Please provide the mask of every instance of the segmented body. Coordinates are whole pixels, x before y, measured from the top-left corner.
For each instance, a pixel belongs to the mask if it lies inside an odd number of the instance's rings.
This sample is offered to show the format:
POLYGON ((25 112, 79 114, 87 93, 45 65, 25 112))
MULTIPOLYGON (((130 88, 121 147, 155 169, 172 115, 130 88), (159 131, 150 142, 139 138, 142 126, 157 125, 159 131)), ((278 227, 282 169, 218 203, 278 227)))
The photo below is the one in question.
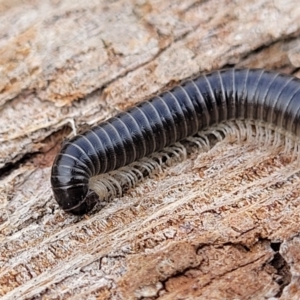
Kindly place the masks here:
POLYGON ((259 69, 228 69, 210 73, 188 81, 181 85, 141 103, 95 127, 83 134, 74 137, 64 145, 54 162, 52 169, 51 183, 56 200, 64 210, 76 214, 82 214, 90 210, 98 199, 95 193, 89 189, 89 179, 93 176, 111 171, 120 168, 161 149, 196 133, 201 130, 224 121, 236 119, 247 120, 260 120, 282 128, 296 135, 300 134, 300 80, 291 76, 259 69))

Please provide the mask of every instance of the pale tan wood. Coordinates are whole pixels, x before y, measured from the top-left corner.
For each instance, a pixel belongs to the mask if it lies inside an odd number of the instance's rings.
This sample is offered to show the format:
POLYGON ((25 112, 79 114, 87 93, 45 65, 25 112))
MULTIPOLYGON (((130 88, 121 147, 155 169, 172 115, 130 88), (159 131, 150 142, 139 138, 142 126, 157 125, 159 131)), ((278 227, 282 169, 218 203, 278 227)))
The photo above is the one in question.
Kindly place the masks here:
POLYGON ((60 0, 36 1, 4 1, 0 2, 0 206, 0 294, 3 299, 186 299, 299 299, 299 246, 300 190, 299 163, 291 158, 291 154, 282 154, 277 150, 260 147, 255 139, 250 142, 236 141, 237 137, 229 136, 204 153, 194 150, 184 159, 173 161, 170 166, 109 203, 104 203, 103 208, 81 218, 65 214, 57 205, 52 194, 49 180, 51 164, 63 137, 73 130, 96 123, 191 76, 230 65, 273 68, 300 77, 300 7, 297 0, 184 1, 82 1, 60 0))

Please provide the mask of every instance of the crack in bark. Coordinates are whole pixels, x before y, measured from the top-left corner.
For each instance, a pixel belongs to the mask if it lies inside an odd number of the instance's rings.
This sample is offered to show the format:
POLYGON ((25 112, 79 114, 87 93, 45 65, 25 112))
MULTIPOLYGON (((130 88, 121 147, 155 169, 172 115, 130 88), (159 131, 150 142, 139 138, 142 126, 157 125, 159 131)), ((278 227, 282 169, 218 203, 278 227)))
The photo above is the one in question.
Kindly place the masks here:
POLYGON ((274 296, 279 298, 282 295, 283 289, 291 283, 292 273, 291 275, 290 267, 287 262, 279 252, 281 246, 281 242, 277 243, 271 242, 270 245, 272 249, 276 252, 273 259, 268 263, 275 268, 277 270, 278 278, 275 278, 276 283, 280 286, 280 288, 278 292, 278 293, 274 296))
POLYGON ((23 165, 29 164, 34 165, 38 168, 42 168, 50 165, 47 162, 49 155, 54 157, 55 156, 51 153, 52 151, 57 152, 54 148, 60 148, 66 135, 71 132, 71 128, 68 126, 63 126, 63 128, 59 129, 43 139, 39 143, 47 145, 47 147, 38 151, 27 153, 14 162, 8 162, 4 167, 0 168, 1 173, 0 176, 0 180, 2 180, 6 177, 10 175, 13 171, 18 169, 23 165))
MULTIPOLYGON (((225 276, 239 269, 253 264, 258 261, 266 255, 264 254, 255 259, 243 264, 241 264, 227 271, 217 275, 210 278, 210 281, 201 286, 201 290, 202 289, 209 286, 210 285, 216 280, 220 279, 225 276)), ((188 267, 181 271, 176 272, 163 280, 158 281, 155 283, 161 283, 163 288, 157 292, 164 291, 168 293, 166 286, 166 284, 170 279, 177 278, 181 276, 182 276, 186 277, 186 273, 190 271, 197 270, 198 270, 202 263, 202 260, 197 266, 193 267, 188 267)), ((242 244, 237 244, 229 242, 218 246, 211 244, 202 244, 197 247, 195 247, 195 252, 198 253, 198 250, 201 249, 205 248, 207 246, 212 246, 217 248, 221 248, 225 246, 231 246, 235 248, 241 248, 245 250, 248 253, 251 249, 246 246, 242 244)), ((155 297, 150 298, 153 299, 159 299, 159 295, 155 297)), ((149 299, 146 297, 141 297, 137 299, 149 299)), ((263 242, 262 240, 259 242, 263 242)), ((283 286, 282 289, 284 288, 283 286)))

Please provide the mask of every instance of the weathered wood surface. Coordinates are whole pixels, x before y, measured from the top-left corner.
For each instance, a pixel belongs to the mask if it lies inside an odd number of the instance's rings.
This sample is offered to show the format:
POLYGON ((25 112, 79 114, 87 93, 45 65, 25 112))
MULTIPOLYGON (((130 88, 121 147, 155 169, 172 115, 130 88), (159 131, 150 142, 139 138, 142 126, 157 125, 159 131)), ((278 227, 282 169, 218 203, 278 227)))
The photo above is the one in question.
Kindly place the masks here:
POLYGON ((264 299, 300 299, 300 226, 300 168, 298 162, 276 151, 257 147, 257 142, 234 142, 233 137, 227 137, 205 154, 194 151, 185 159, 174 163, 160 172, 91 214, 80 218, 65 214, 54 201, 49 182, 51 164, 64 135, 70 133, 73 121, 77 128, 95 123, 190 76, 229 65, 271 68, 300 76, 300 6, 297 0, 285 0, 195 1, 191 0, 165 1, 92 1, 53 0, 43 1, 14 1, 0 2, 0 209, 0 294, 3 299, 264 299))

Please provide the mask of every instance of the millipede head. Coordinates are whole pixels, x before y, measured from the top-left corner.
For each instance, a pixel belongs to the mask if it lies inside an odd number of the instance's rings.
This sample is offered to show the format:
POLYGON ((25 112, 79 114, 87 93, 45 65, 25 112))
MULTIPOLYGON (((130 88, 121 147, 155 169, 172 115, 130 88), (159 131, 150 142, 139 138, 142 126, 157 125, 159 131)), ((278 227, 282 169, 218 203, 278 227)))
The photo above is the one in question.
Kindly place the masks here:
POLYGON ((83 201, 78 205, 69 209, 68 210, 64 209, 67 213, 70 213, 76 215, 82 215, 91 211, 96 204, 99 200, 99 196, 94 192, 95 191, 89 190, 86 196, 83 201))
POLYGON ((60 206, 65 212, 70 213, 76 215, 82 215, 90 211, 95 205, 99 199, 98 195, 93 191, 88 189, 88 185, 84 186, 74 186, 66 188, 57 188, 53 189, 54 195, 56 200, 60 206))

